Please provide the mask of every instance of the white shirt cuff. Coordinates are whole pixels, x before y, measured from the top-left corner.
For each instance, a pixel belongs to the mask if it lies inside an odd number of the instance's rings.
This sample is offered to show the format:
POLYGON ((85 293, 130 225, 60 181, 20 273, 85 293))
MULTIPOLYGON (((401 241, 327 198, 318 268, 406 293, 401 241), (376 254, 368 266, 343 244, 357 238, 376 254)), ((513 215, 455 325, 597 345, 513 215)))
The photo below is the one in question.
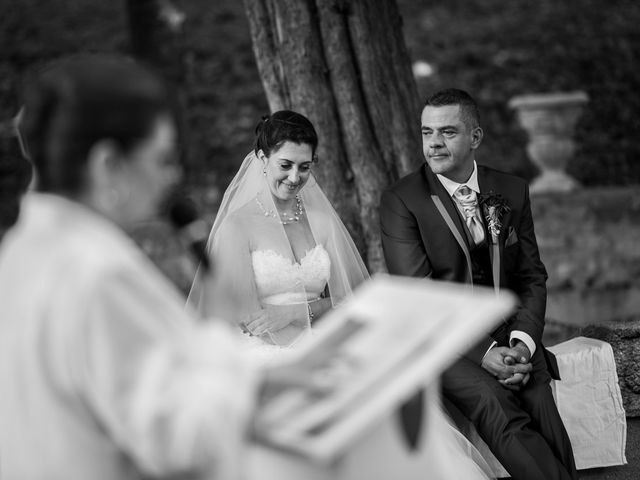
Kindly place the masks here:
POLYGON ((484 359, 488 353, 493 347, 497 345, 497 343, 498 342, 494 341, 492 343, 486 351, 484 355, 483 356, 482 360, 484 360, 484 359))
POLYGON ((536 345, 532 338, 526 333, 522 331, 515 330, 510 333, 510 346, 513 347, 518 339, 521 341, 528 347, 532 358, 536 350, 536 345))

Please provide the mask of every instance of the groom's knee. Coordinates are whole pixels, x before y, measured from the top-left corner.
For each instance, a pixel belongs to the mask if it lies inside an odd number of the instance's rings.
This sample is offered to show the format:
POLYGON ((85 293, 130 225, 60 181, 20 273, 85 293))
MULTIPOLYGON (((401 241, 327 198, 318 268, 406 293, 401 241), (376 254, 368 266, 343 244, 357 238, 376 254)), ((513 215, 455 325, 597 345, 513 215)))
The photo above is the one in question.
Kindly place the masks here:
POLYGON ((475 416, 481 418, 490 415, 494 421, 503 417, 506 423, 509 413, 516 412, 520 410, 518 401, 513 391, 502 386, 496 379, 492 381, 484 383, 476 387, 475 410, 475 416))
POLYGON ((508 417, 512 416, 520 410, 518 400, 512 391, 504 387, 492 376, 464 384, 458 383, 452 385, 443 380, 443 395, 453 403, 474 423, 483 422, 490 418, 492 423, 499 422, 508 422, 508 417))
POLYGON ((534 384, 526 388, 521 392, 520 397, 521 402, 526 409, 530 412, 546 411, 550 408, 557 409, 550 385, 547 383, 545 384, 534 384))

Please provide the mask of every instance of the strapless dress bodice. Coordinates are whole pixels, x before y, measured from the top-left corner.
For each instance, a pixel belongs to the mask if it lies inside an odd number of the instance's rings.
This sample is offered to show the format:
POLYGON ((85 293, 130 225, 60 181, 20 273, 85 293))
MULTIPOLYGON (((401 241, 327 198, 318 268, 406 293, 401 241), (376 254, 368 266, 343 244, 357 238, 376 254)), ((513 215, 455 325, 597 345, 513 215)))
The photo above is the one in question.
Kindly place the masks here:
POLYGON ((272 250, 257 250, 252 252, 252 265, 259 298, 263 304, 283 304, 300 303, 317 298, 322 294, 329 279, 331 263, 328 253, 322 245, 317 245, 304 255, 298 263, 272 250))

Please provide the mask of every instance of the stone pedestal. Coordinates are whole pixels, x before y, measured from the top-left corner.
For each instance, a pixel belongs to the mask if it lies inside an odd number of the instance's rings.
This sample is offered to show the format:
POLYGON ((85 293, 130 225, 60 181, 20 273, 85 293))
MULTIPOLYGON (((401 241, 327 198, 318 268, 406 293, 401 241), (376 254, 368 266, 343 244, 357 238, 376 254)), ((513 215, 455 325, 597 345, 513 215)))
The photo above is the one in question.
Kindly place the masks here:
POLYGON ((572 137, 576 123, 588 98, 585 92, 571 92, 569 93, 548 93, 525 95, 515 97, 510 100, 509 107, 516 110, 520 125, 527 131, 529 138, 527 153, 532 162, 540 169, 541 173, 531 184, 530 189, 532 193, 559 191, 564 192, 573 190, 579 186, 577 181, 564 172, 568 161, 573 156, 575 149, 575 143, 572 137))

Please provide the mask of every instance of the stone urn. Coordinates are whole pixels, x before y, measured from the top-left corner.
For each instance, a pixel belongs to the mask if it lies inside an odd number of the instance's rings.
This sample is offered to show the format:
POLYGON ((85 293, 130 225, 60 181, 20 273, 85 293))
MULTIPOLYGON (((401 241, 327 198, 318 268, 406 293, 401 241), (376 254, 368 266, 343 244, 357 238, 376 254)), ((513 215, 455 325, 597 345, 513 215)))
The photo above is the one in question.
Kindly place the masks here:
POLYGON ((553 192, 567 192, 579 187, 579 183, 565 172, 566 165, 575 152, 575 144, 573 137, 575 126, 588 99, 587 93, 581 91, 571 92, 545 93, 524 95, 513 97, 509 102, 508 106, 516 111, 519 124, 528 134, 527 154, 530 159, 541 171, 540 175, 534 179, 530 186, 530 191, 534 193, 553 192))

